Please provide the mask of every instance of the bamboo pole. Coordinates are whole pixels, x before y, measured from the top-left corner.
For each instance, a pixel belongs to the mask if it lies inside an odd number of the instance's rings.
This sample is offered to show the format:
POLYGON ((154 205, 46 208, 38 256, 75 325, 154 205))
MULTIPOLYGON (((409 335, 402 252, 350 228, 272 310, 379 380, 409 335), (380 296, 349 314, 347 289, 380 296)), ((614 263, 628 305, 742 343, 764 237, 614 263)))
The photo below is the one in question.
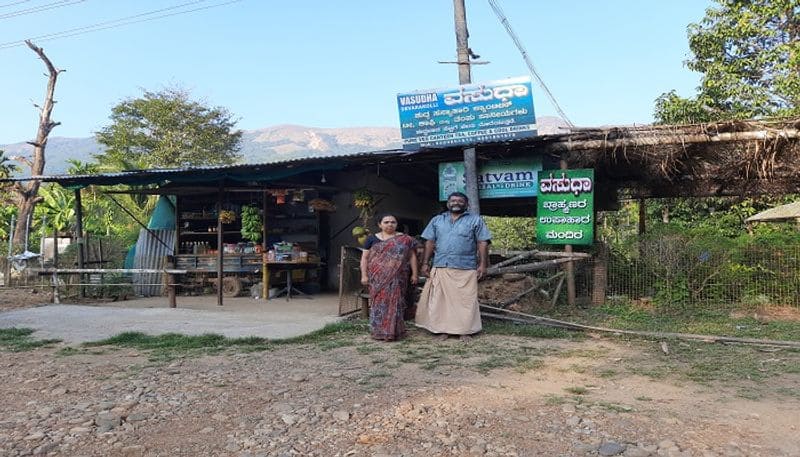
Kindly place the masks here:
POLYGON ((135 269, 113 268, 109 269, 95 268, 66 268, 62 269, 51 268, 33 269, 40 274, 50 274, 54 273, 63 274, 89 274, 112 273, 143 274, 170 274, 174 275, 187 274, 189 270, 181 269, 172 269, 168 268, 162 269, 135 269))
POLYGON ((571 257, 562 258, 542 261, 533 263, 496 268, 493 267, 487 270, 486 276, 495 276, 507 273, 516 273, 537 271, 550 268, 554 268, 562 264, 568 263, 580 260, 583 260, 581 258, 571 257))
POLYGON ((527 259, 531 257, 557 257, 555 258, 564 257, 569 257, 579 259, 584 259, 591 258, 591 254, 578 252, 569 253, 552 251, 544 251, 533 250, 529 251, 511 251, 516 255, 511 258, 494 265, 490 268, 494 269, 510 265, 516 262, 527 259))
POLYGON ((699 334, 693 334, 666 332, 656 332, 614 329, 580 324, 532 315, 481 304, 480 307, 484 316, 528 324, 533 324, 579 331, 588 331, 604 333, 610 333, 616 335, 627 335, 659 339, 678 339, 693 340, 712 343, 732 343, 762 346, 776 346, 800 349, 800 341, 792 341, 757 339, 699 334))
POLYGON ((557 278, 563 278, 564 272, 562 271, 550 277, 540 281, 535 279, 535 284, 529 288, 518 293, 511 297, 504 300, 496 303, 493 305, 498 307, 503 308, 516 302, 525 296, 537 290, 540 290, 542 286, 548 283, 557 278))
POLYGON ((677 145, 703 143, 731 142, 735 141, 793 139, 800 138, 800 129, 783 129, 781 130, 764 130, 745 132, 732 132, 684 135, 680 134, 617 139, 609 140, 560 141, 540 146, 541 151, 552 152, 567 152, 583 150, 591 150, 646 146, 669 145, 673 144, 677 145))

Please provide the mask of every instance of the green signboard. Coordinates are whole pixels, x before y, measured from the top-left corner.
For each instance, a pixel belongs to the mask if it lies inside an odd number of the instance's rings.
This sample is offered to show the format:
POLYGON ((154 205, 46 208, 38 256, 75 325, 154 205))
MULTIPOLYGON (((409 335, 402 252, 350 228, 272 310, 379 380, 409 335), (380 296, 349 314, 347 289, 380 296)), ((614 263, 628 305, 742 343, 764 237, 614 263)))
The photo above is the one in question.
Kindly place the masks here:
MULTIPOLYGON (((479 198, 508 198, 535 197, 537 193, 536 175, 542 167, 540 158, 518 160, 497 160, 489 161, 478 168, 478 180, 479 198)), ((439 198, 442 202, 453 192, 460 192, 465 193, 465 175, 463 162, 439 163, 439 198)))
POLYGON ((537 243, 541 244, 576 245, 591 245, 594 237, 594 174, 592 169, 576 169, 574 170, 550 170, 540 171, 538 175, 538 187, 539 193, 537 207, 536 231, 537 243))

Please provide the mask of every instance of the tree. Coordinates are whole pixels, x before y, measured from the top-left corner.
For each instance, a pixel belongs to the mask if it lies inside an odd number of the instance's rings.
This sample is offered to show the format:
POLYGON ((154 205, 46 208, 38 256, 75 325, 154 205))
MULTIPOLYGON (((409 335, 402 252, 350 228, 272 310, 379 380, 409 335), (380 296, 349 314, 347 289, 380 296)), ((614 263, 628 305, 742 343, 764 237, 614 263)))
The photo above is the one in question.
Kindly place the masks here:
POLYGON ((486 216, 484 219, 493 236, 492 244, 494 248, 514 250, 530 249, 535 243, 536 227, 535 222, 535 218, 517 217, 492 217, 486 216))
POLYGON ((210 107, 200 102, 190 100, 187 90, 169 88, 159 92, 145 91, 142 97, 124 100, 112 109, 111 124, 96 133, 98 141, 107 147, 107 151, 96 158, 102 163, 136 162, 151 167, 178 167, 194 165, 213 165, 234 163, 238 158, 242 132, 234 129, 236 122, 229 111, 220 107, 210 107))
MULTIPOLYGON (((39 176, 43 174, 45 163, 45 151, 49 135, 53 128, 61 124, 51 120, 51 114, 55 103, 54 98, 54 93, 58 75, 65 70, 58 70, 45 54, 42 48, 35 46, 31 41, 27 40, 25 42, 29 48, 35 52, 44 63, 48 71, 48 82, 44 102, 41 106, 35 105, 40 111, 39 123, 35 140, 27 143, 33 146, 33 156, 32 160, 25 158, 18 158, 30 167, 31 176, 39 176)), ((18 217, 15 229, 13 243, 18 246, 26 242, 28 220, 34 212, 36 204, 40 202, 41 198, 38 194, 40 182, 36 180, 32 180, 26 183, 15 183, 13 187, 18 199, 18 217)))
POLYGON ((672 91, 662 94, 656 101, 655 116, 658 123, 688 123, 732 119, 742 119, 769 116, 800 116, 800 3, 796 0, 717 0, 718 6, 708 8, 702 22, 688 26, 689 46, 695 57, 686 62, 688 68, 703 74, 696 97, 682 98, 672 91))
MULTIPOLYGON (((150 213, 155 205, 156 197, 144 195, 117 194, 113 196, 102 191, 96 186, 90 185, 81 189, 83 216, 83 227, 85 231, 94 235, 111 236, 121 239, 128 239, 138 234, 138 228, 128 211, 140 220, 146 220, 146 216, 150 213), (119 205, 123 206, 128 212, 121 209, 119 205)), ((85 175, 108 171, 125 171, 133 168, 105 166, 92 162, 83 162, 79 160, 68 159, 69 167, 66 173, 70 175, 85 175)), ((128 190, 128 186, 119 185, 105 187, 104 190, 128 190)), ((58 205, 49 205, 46 199, 49 208, 58 208, 58 205)), ((74 203, 74 198, 70 201, 74 203)))

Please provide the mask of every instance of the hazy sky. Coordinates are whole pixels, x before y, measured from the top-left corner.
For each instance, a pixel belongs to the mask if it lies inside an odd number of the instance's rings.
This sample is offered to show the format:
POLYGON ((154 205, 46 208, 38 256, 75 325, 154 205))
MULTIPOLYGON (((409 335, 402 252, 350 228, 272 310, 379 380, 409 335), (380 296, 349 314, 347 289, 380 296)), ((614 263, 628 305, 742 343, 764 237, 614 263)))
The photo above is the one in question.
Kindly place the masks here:
MULTIPOLYGON (((63 123, 53 131, 52 136, 86 137, 107 123, 111 107, 122 99, 175 84, 190 90, 195 98, 226 107, 239 118, 239 128, 252 129, 279 124, 298 124, 317 127, 397 126, 396 93, 458 85, 457 67, 436 62, 456 59, 452 4, 450 0, 345 0, 341 1, 205 0, 0 0, 0 144, 24 141, 34 137, 38 115, 31 103, 42 100, 46 82, 43 65, 27 46, 13 46, 16 41, 33 36, 57 67, 65 69, 57 85, 54 119, 63 123), (49 41, 41 36, 103 23, 110 27, 121 23, 112 21, 157 10, 165 11, 134 17, 131 21, 214 5, 221 6, 49 41)), ((651 123, 654 98, 673 88, 683 95, 692 95, 699 77, 683 66, 689 56, 685 27, 701 19, 711 0, 576 0, 561 2, 537 0, 498 0, 548 86, 575 125, 651 123)), ((473 81, 480 82, 529 74, 523 60, 486 1, 466 0, 471 49, 491 64, 473 67, 473 81)), ((534 83, 535 108, 538 116, 556 115, 556 111, 534 83)))

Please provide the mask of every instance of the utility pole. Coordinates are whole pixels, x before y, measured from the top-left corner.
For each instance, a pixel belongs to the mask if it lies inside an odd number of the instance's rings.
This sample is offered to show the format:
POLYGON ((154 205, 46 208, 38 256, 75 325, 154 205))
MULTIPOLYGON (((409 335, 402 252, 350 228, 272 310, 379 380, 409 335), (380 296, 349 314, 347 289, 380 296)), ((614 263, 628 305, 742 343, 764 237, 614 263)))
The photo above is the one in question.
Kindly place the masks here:
MULTIPOLYGON (((464 0, 454 0, 454 12, 457 49, 459 80, 459 84, 463 85, 471 83, 471 74, 470 55, 468 43, 468 33, 466 21, 466 14, 464 0)), ((463 155, 466 183, 466 193, 470 202, 469 206, 470 212, 479 215, 480 211, 479 195, 477 185, 476 149, 473 147, 468 147, 463 150, 463 155)))

